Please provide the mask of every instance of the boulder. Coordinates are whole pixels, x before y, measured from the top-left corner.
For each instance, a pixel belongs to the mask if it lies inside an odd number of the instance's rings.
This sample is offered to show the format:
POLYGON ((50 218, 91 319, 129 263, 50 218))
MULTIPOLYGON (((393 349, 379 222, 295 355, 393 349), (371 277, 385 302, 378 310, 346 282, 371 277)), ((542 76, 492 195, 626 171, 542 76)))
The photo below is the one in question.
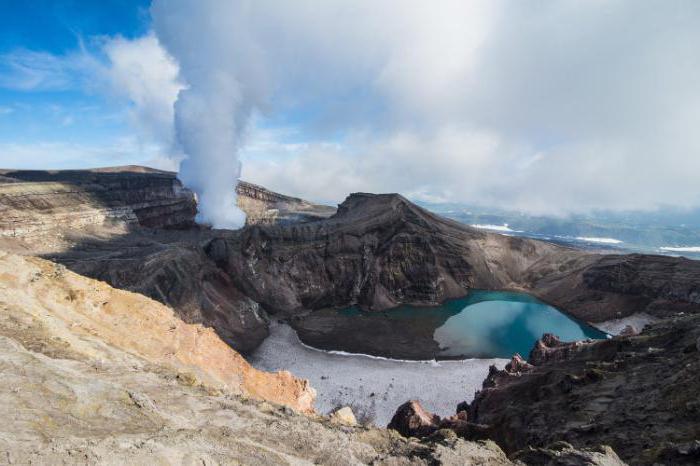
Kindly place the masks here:
POLYGON ((389 429, 395 430, 406 437, 423 437, 431 434, 438 430, 440 426, 440 418, 424 409, 418 400, 410 400, 399 407, 388 426, 389 429))
POLYGON ((337 424, 349 426, 356 426, 358 423, 354 414, 351 408, 346 406, 339 409, 332 413, 330 417, 331 422, 337 424))

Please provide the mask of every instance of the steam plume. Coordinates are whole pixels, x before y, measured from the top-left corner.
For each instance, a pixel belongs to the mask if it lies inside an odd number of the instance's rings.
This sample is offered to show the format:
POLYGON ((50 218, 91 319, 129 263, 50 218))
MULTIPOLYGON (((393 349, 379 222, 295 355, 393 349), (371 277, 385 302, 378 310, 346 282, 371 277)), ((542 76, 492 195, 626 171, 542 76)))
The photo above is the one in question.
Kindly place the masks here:
POLYGON ((198 220, 218 228, 237 228, 243 225, 246 216, 237 208, 234 187, 240 175, 239 149, 252 111, 259 103, 259 74, 255 68, 256 58, 250 55, 253 50, 243 32, 233 27, 232 20, 241 16, 240 7, 229 2, 171 0, 154 2, 152 9, 155 31, 163 45, 179 64, 181 77, 188 87, 180 91, 175 106, 175 122, 176 136, 185 156, 180 166, 180 177, 184 184, 197 192, 199 203, 198 220))

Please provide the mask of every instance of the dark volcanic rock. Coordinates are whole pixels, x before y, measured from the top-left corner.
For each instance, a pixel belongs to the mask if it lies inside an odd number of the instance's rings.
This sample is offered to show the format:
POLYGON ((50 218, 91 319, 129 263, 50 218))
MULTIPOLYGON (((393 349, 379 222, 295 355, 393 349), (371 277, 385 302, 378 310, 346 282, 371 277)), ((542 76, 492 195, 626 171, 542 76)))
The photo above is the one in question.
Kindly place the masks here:
POLYGON ((637 312, 645 312, 660 318, 668 317, 680 312, 696 313, 700 308, 700 262, 687 259, 654 255, 631 254, 627 255, 594 255, 562 262, 558 267, 545 260, 526 272, 523 286, 541 298, 585 321, 597 322, 627 316, 637 312))
POLYGON ((449 430, 460 436, 467 438, 483 440, 488 439, 489 435, 487 426, 482 426, 468 422, 467 411, 460 411, 455 415, 441 419, 440 417, 426 410, 422 406, 419 401, 414 400, 410 400, 399 407, 392 418, 387 428, 395 430, 405 437, 413 437, 422 438, 432 436, 442 429, 449 430))
POLYGON ((472 268, 460 255, 461 250, 453 247, 451 234, 465 236, 458 225, 429 213, 396 195, 371 195, 358 194, 350 196, 340 207, 337 214, 328 220, 286 227, 250 227, 243 231, 239 242, 211 246, 212 257, 237 279, 241 288, 251 297, 273 310, 287 312, 353 304, 357 303, 368 309, 385 309, 401 303, 437 304, 446 299, 463 295, 472 284, 472 268))
POLYGON ((504 371, 493 371, 469 407, 469 421, 487 425, 492 438, 509 453, 529 447, 540 448, 562 439, 579 448, 607 443, 626 461, 636 465, 656 464, 697 465, 691 445, 700 437, 700 405, 697 398, 700 391, 700 356, 696 344, 700 331, 700 316, 686 316, 666 320, 652 325, 639 335, 620 337, 577 345, 562 343, 550 338, 539 342, 533 353, 538 354, 531 370, 515 374, 504 371))
MULTIPOLYGON (((387 428, 395 430, 405 437, 427 438, 428 440, 437 441, 457 436, 474 440, 488 440, 491 436, 490 427, 469 422, 466 411, 460 411, 455 415, 443 419, 425 410, 418 401, 412 400, 405 403, 399 407, 387 428)), ((515 453, 512 458, 530 465, 567 466, 621 466, 626 465, 609 446, 597 446, 593 448, 574 448, 570 443, 559 441, 551 444, 544 448, 538 448, 528 447, 515 453)), ((677 456, 679 451, 694 453, 697 447, 693 445, 684 445, 679 448, 666 448, 667 454, 677 456)))
POLYGON ((237 240, 221 239, 226 244, 212 244, 209 249, 211 257, 237 279, 241 289, 271 310, 292 313, 302 310, 356 304, 366 309, 379 310, 390 308, 402 303, 436 305, 447 299, 465 295, 470 288, 511 288, 526 269, 544 256, 560 253, 582 254, 546 243, 484 233, 435 215, 409 202, 399 195, 352 194, 339 207, 337 214, 327 220, 285 227, 248 227, 237 240))
POLYGON ((592 343, 592 341, 561 342, 557 336, 547 333, 542 336, 535 344, 530 353, 528 361, 534 365, 541 365, 548 362, 571 359, 572 355, 577 352, 583 347, 592 343))
POLYGON ((405 403, 399 407, 389 423, 388 428, 395 430, 406 437, 425 437, 435 432, 439 428, 440 418, 424 409, 417 400, 412 400, 405 403))
POLYGON ((108 242, 82 238, 77 248, 57 254, 49 254, 45 257, 64 264, 78 273, 107 282, 112 286, 146 295, 175 309, 183 320, 189 323, 202 323, 215 329, 221 338, 237 350, 245 353, 257 347, 269 335, 267 315, 257 303, 244 295, 237 289, 231 278, 219 268, 208 258, 198 243, 207 232, 172 232, 141 230, 119 236, 108 242))
POLYGON ((309 223, 283 226, 252 226, 243 230, 240 236, 214 239, 207 248, 208 255, 233 277, 241 290, 273 312, 296 314, 302 311, 357 304, 366 310, 384 310, 403 303, 422 305, 437 305, 447 299, 465 295, 471 288, 494 289, 510 289, 529 292, 583 320, 597 322, 644 311, 660 315, 669 315, 680 310, 693 313, 700 310, 694 277, 700 276, 700 262, 657 256, 601 256, 544 242, 482 232, 435 215, 394 194, 381 195, 353 194, 342 203, 333 217, 309 223), (635 275, 622 275, 629 283, 615 287, 605 285, 611 269, 620 262, 640 271, 635 275), (678 278, 678 284, 663 284, 663 270, 678 278), (674 303, 664 311, 659 306, 662 301, 674 303), (660 292, 661 301, 652 296, 660 292))
POLYGON ((505 368, 506 372, 513 374, 517 374, 528 371, 532 370, 533 366, 523 359, 517 352, 512 358, 510 362, 506 364, 505 368))

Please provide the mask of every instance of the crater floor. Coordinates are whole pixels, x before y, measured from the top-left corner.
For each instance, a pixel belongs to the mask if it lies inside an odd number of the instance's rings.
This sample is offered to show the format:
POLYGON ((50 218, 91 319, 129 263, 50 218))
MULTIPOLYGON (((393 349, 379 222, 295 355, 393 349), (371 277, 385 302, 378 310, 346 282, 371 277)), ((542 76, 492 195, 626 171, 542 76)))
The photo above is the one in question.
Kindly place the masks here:
POLYGON ((489 366, 494 364, 501 369, 507 363, 507 359, 472 359, 461 361, 422 362, 390 360, 360 355, 330 353, 303 346, 292 328, 284 324, 272 323, 270 335, 249 358, 249 362, 258 369, 272 371, 284 368, 299 377, 308 379, 317 392, 316 406, 320 413, 327 413, 337 406, 352 406, 356 416, 372 420, 378 426, 387 426, 397 407, 408 399, 418 399, 425 407, 439 415, 452 415, 458 403, 471 400, 475 391, 481 389, 482 382, 487 375, 489 366))

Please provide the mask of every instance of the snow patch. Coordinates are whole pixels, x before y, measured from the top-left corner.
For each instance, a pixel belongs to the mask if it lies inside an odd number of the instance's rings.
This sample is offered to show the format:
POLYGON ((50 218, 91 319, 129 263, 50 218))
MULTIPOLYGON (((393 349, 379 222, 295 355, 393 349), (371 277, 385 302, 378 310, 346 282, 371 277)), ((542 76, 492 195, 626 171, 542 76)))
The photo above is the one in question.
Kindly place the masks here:
POLYGON ((673 247, 666 246, 658 248, 663 251, 676 252, 687 252, 700 253, 700 246, 677 247, 673 247))
POLYGON ((606 244, 618 244, 623 243, 623 241, 616 239, 612 238, 598 237, 576 237, 575 239, 582 241, 597 243, 606 244))
POLYGON ((520 231, 511 229, 507 223, 502 225, 488 224, 472 224, 471 226, 475 228, 495 231, 506 232, 518 232, 520 231))

